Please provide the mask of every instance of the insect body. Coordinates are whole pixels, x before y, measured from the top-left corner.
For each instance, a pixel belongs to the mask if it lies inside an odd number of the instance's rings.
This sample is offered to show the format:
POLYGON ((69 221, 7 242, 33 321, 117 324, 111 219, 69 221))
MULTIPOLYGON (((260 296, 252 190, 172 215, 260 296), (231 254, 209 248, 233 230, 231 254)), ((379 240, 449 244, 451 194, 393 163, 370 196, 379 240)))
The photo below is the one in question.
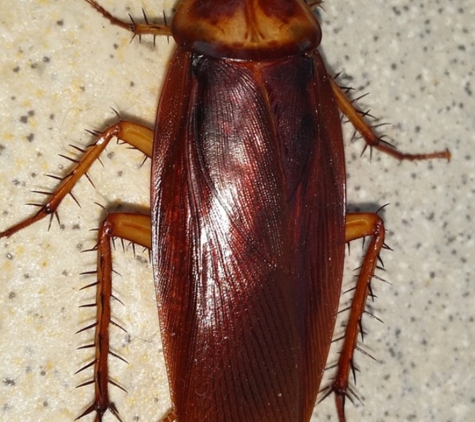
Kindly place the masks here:
POLYGON ((242 421, 309 422, 321 383, 334 328, 340 295, 345 243, 371 234, 372 238, 360 272, 336 376, 330 390, 335 393, 339 418, 344 421, 344 405, 358 329, 370 283, 384 239, 383 223, 376 214, 346 214, 344 157, 339 110, 346 114, 369 144, 400 159, 448 158, 448 152, 412 156, 403 154, 380 142, 329 76, 317 50, 321 37, 319 25, 308 6, 299 0, 181 1, 171 27, 128 24, 114 18, 93 0, 85 0, 112 22, 137 34, 173 35, 178 45, 172 59, 159 102, 155 130, 124 120, 102 131, 93 147, 89 148, 36 215, 1 233, 3 238, 57 211, 57 206, 115 136, 152 157, 151 214, 110 213, 99 227, 97 253, 98 278, 96 301, 95 345, 94 372, 95 398, 80 416, 95 412, 99 422, 108 409, 119 417, 118 411, 109 398, 109 326, 111 319, 112 280, 111 238, 120 237, 151 249, 159 316, 173 407, 164 420, 224 422, 242 421))

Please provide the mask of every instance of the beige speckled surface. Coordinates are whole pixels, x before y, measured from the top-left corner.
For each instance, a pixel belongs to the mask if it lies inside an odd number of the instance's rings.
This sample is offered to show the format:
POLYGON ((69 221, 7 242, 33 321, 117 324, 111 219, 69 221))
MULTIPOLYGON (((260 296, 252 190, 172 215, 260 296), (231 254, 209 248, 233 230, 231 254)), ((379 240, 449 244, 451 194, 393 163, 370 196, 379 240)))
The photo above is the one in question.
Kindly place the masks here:
MULTIPOLYGON (((367 156, 360 159, 361 143, 347 147, 349 207, 371 210, 390 202, 384 216, 388 230, 388 242, 395 252, 385 252, 383 257, 391 285, 377 284, 376 314, 386 321, 383 325, 367 319, 367 349, 379 360, 378 364, 359 354, 356 359, 362 371, 357 386, 364 405, 348 406, 348 421, 468 421, 475 410, 473 396, 475 355, 471 347, 474 340, 472 275, 475 248, 472 236, 475 170, 472 146, 475 140, 474 100, 471 83, 474 69, 473 23, 475 16, 469 0, 434 5, 430 0, 384 1, 328 0, 325 4, 323 50, 332 72, 344 71, 343 82, 372 95, 363 100, 374 114, 393 124, 384 130, 400 149, 413 153, 451 147, 453 162, 399 163, 375 152, 371 164, 367 156)), ((61 175, 67 162, 56 154, 71 154, 70 143, 82 147, 91 140, 85 128, 100 128, 104 122, 115 120, 111 106, 122 114, 152 124, 162 75, 162 65, 173 45, 159 39, 155 48, 148 39, 140 45, 125 32, 111 26, 82 1, 54 0, 3 0, 0 32, 0 231, 30 214, 32 209, 24 204, 39 199, 31 190, 50 189, 53 181, 43 176, 47 173, 61 175)), ((87 375, 73 375, 92 355, 76 348, 86 343, 88 336, 73 334, 93 318, 91 313, 77 308, 93 297, 93 292, 78 292, 79 288, 92 280, 77 275, 94 267, 94 254, 78 252, 92 247, 101 211, 94 201, 114 208, 119 201, 146 206, 148 193, 147 165, 139 170, 142 156, 115 145, 91 173, 97 190, 84 181, 73 192, 82 205, 81 209, 68 197, 60 210, 61 228, 54 222, 49 232, 44 221, 0 243, 0 421, 72 421, 92 399, 93 388, 74 389, 87 375)), ((121 275, 114 284, 126 307, 116 306, 116 316, 129 333, 118 332, 113 345, 131 364, 118 363, 112 372, 129 394, 111 388, 124 421, 155 421, 167 408, 166 380, 157 337, 158 328, 147 256, 118 250, 116 268, 121 275)), ((123 18, 129 13, 140 18, 142 6, 150 16, 160 16, 162 7, 152 0, 102 0, 101 4, 123 18)), ((331 399, 317 407, 315 420, 336 420, 331 399)))

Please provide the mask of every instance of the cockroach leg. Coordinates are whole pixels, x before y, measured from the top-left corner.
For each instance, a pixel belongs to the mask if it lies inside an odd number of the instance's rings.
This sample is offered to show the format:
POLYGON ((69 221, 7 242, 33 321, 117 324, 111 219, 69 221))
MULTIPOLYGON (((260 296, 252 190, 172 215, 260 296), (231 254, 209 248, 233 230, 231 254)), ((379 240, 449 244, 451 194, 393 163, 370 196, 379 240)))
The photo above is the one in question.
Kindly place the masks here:
POLYGON ((126 22, 119 19, 115 17, 106 10, 95 1, 93 0, 84 0, 88 3, 95 9, 104 17, 110 21, 114 25, 118 26, 131 32, 136 36, 146 35, 161 36, 172 36, 170 27, 166 24, 158 24, 150 23, 146 22, 145 24, 137 23, 131 18, 131 22, 126 22))
POLYGON ((110 350, 109 325, 114 323, 111 318, 112 278, 112 256, 111 239, 117 237, 137 244, 151 250, 151 223, 150 216, 130 213, 111 213, 103 221, 98 232, 97 255, 97 280, 96 303, 96 323, 89 328, 95 327, 94 343, 95 355, 94 360, 79 371, 88 367, 94 365, 93 381, 80 384, 84 386, 94 383, 95 389, 94 401, 76 420, 96 411, 95 422, 101 422, 103 416, 108 409, 121 421, 117 408, 109 399, 108 388, 109 383, 119 386, 109 378, 108 358, 110 354, 114 355, 110 350))
POLYGON ((400 152, 391 145, 385 142, 375 134, 371 127, 366 123, 361 112, 354 107, 352 102, 332 78, 330 81, 333 93, 340 111, 347 117, 358 132, 359 132, 366 142, 367 146, 373 147, 399 160, 408 160, 412 161, 434 159, 445 159, 450 162, 451 155, 448 149, 431 153, 423 154, 409 154, 400 152))
POLYGON ((364 311, 367 298, 370 291, 370 283, 375 271, 379 254, 384 244, 385 231, 382 219, 376 213, 351 213, 346 216, 345 236, 347 242, 368 236, 373 236, 365 255, 362 266, 357 280, 355 292, 352 302, 340 355, 337 367, 337 372, 332 384, 331 389, 335 394, 337 411, 340 422, 345 422, 344 407, 346 398, 352 393, 349 384, 349 374, 353 367, 353 357, 357 342, 358 333, 361 325, 361 319, 364 311))
POLYGON ((53 217, 56 213, 58 207, 66 195, 71 193, 73 188, 81 177, 85 175, 92 165, 99 157, 111 140, 116 137, 143 152, 146 156, 150 158, 152 154, 153 132, 151 129, 129 121, 120 121, 99 133, 97 141, 89 146, 82 157, 78 160, 72 170, 64 177, 59 185, 51 194, 48 201, 42 205, 36 214, 0 233, 0 238, 9 236, 50 215, 50 224, 53 217))
MULTIPOLYGON (((108 377, 108 356, 115 354, 110 351, 109 340, 109 325, 114 323, 111 319, 112 276, 111 239, 117 237, 133 242, 151 250, 151 229, 150 216, 126 213, 113 213, 108 215, 102 223, 99 229, 97 249, 98 253, 97 266, 97 284, 96 300, 97 318, 96 323, 79 331, 85 331, 90 328, 95 328, 95 338, 94 343, 83 348, 95 347, 95 359, 77 372, 94 365, 94 375, 92 381, 81 384, 83 386, 95 383, 95 400, 77 419, 95 411, 96 415, 95 422, 101 422, 103 414, 108 409, 120 420, 117 409, 113 403, 109 401, 108 392, 108 383, 114 383, 108 377)), ((153 131, 147 127, 127 121, 120 121, 99 133, 96 141, 88 147, 84 154, 76 163, 72 170, 65 176, 46 202, 35 215, 0 233, 0 237, 7 237, 36 222, 47 216, 53 216, 64 197, 70 192, 78 181, 90 168, 107 146, 111 139, 117 138, 142 152, 149 158, 152 154, 153 131)))

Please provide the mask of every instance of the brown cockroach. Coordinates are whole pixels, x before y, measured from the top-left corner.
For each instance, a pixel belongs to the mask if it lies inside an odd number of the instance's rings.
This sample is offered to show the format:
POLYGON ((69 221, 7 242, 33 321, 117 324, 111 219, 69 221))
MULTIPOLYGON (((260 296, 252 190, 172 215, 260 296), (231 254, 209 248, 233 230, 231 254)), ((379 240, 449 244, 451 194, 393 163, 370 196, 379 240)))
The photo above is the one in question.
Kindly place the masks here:
POLYGON ((425 154, 403 154, 381 140, 329 75, 317 50, 321 37, 320 27, 309 6, 299 0, 184 0, 179 4, 171 26, 129 23, 117 19, 93 0, 85 0, 107 19, 135 35, 172 36, 177 43, 161 93, 154 130, 124 119, 95 134, 97 139, 84 153, 35 215, 0 233, 5 238, 44 218, 54 216, 59 205, 114 137, 132 146, 152 159, 150 214, 146 215, 119 212, 107 214, 98 231, 97 266, 96 321, 83 329, 95 329, 94 359, 80 370, 93 368, 94 399, 78 418, 94 412, 98 422, 109 409, 120 421, 119 411, 109 397, 109 357, 111 353, 108 329, 111 323, 112 275, 111 240, 117 236, 151 250, 160 325, 173 407, 162 420, 227 422, 242 421, 309 422, 319 390, 333 334, 341 290, 345 243, 371 236, 358 278, 335 376, 327 391, 335 395, 339 420, 344 422, 344 402, 351 394, 349 378, 362 316, 384 239, 384 225, 377 213, 346 213, 346 179, 340 113, 344 113, 370 146, 403 161, 451 157, 448 151, 425 154))

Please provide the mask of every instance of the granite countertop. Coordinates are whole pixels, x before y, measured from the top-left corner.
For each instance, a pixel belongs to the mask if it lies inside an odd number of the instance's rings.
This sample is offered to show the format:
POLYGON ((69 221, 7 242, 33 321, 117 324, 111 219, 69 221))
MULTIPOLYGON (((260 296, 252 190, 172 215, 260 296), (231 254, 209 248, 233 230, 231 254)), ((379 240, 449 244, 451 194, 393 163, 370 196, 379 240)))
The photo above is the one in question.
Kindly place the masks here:
MULTIPOLYGON (((453 161, 400 162, 376 152, 361 157, 362 141, 347 146, 349 209, 371 211, 389 203, 382 215, 387 228, 387 242, 393 251, 384 251, 385 277, 392 284, 374 283, 377 299, 370 308, 385 324, 365 318, 367 334, 364 347, 378 362, 357 353, 357 390, 364 404, 347 405, 348 421, 467 421, 475 411, 473 396, 475 353, 471 345, 475 338, 472 275, 475 246, 472 237, 475 169, 472 146, 475 140, 474 98, 471 83, 475 66, 473 33, 474 11, 469 0, 435 4, 429 0, 385 1, 327 0, 319 14, 323 29, 322 49, 331 74, 342 72, 339 83, 356 88, 355 96, 369 92, 360 104, 389 125, 381 129, 401 151, 428 152, 449 147, 453 161)), ((99 129, 116 120, 112 107, 125 117, 152 125, 164 68, 174 43, 165 39, 131 41, 129 33, 112 26, 84 2, 63 0, 3 0, 0 30, 0 231, 33 212, 26 204, 42 199, 31 190, 47 190, 55 184, 45 174, 62 175, 68 163, 57 154, 74 155, 70 144, 83 148, 92 138, 84 129, 99 129)), ((93 202, 118 210, 119 203, 148 207, 149 163, 142 166, 142 154, 113 145, 90 173, 96 190, 86 180, 73 189, 81 208, 69 197, 59 209, 61 224, 41 222, 8 239, 0 239, 0 420, 71 421, 92 401, 93 386, 75 389, 89 374, 72 375, 91 358, 92 352, 75 350, 93 336, 74 333, 94 319, 90 310, 77 308, 93 300, 94 292, 78 290, 93 280, 78 274, 94 268, 95 254, 79 252, 94 247, 94 232, 104 211, 93 202)), ((114 286, 125 307, 115 303, 114 315, 127 332, 114 331, 114 349, 131 363, 114 362, 112 374, 129 393, 110 388, 124 421, 150 421, 158 419, 169 406, 166 377, 161 350, 153 284, 147 253, 122 252, 119 246, 115 266, 118 272, 114 286)), ((128 13, 140 19, 142 7, 150 17, 162 15, 162 6, 151 0, 101 0, 102 6, 125 19, 128 13)), ((336 420, 332 398, 316 407, 315 420, 336 420)), ((353 244, 348 269, 358 266, 359 242, 353 244)), ((170 17, 172 2, 163 7, 170 17)), ((104 421, 115 420, 110 413, 104 421)), ((344 130, 352 135, 348 123, 344 130)))

